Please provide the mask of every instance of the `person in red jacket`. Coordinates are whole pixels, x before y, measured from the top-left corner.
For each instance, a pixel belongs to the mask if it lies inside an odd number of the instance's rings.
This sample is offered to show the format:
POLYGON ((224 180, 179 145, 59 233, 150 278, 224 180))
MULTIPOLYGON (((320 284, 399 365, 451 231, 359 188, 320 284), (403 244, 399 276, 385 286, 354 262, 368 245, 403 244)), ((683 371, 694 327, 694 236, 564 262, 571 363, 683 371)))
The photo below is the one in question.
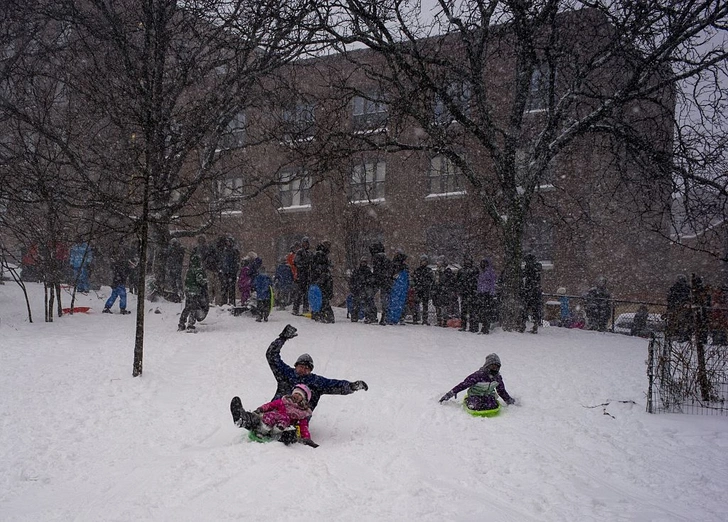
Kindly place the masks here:
POLYGON ((262 405, 252 412, 245 411, 239 397, 234 397, 231 402, 231 411, 234 423, 238 426, 254 432, 256 435, 276 439, 288 444, 296 440, 296 427, 300 433, 300 442, 313 447, 319 446, 311 440, 308 425, 308 421, 312 413, 309 403, 311 396, 311 391, 305 384, 299 384, 294 387, 292 393, 262 405))

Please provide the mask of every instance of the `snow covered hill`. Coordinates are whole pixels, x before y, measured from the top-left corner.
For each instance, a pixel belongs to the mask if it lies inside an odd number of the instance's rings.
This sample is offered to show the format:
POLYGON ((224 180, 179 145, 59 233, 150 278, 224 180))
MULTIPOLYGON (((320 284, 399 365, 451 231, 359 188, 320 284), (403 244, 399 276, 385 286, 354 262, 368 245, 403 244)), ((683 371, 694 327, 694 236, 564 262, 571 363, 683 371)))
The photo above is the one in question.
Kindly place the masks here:
MULTIPOLYGON (((19 287, 8 282, 0 287, 0 519, 6 521, 224 521, 228 520, 471 521, 724 521, 728 510, 728 417, 645 414, 646 341, 615 334, 544 328, 537 335, 496 332, 486 336, 433 327, 351 324, 338 309, 336 324, 328 325, 274 310, 269 323, 257 323, 249 316, 235 317, 215 307, 196 335, 175 332, 181 305, 147 303, 144 374, 132 379, 134 315, 101 314, 104 295, 79 296, 79 306, 92 306, 91 313, 63 317, 50 324, 42 322, 42 286, 29 284, 36 323, 28 324, 19 287), (298 328, 300 335, 283 346, 282 357, 291 364, 302 351, 313 355, 316 373, 333 378, 365 380, 371 389, 346 396, 324 396, 311 422, 312 437, 320 448, 252 443, 233 425, 228 408, 231 397, 238 394, 251 409, 271 399, 276 385, 264 356, 267 346, 289 322, 298 328), (519 401, 496 418, 475 418, 463 413, 459 399, 439 404, 440 396, 479 367, 489 352, 499 353, 506 389, 519 401)), ((136 299, 131 295, 129 309, 136 310, 136 299)))

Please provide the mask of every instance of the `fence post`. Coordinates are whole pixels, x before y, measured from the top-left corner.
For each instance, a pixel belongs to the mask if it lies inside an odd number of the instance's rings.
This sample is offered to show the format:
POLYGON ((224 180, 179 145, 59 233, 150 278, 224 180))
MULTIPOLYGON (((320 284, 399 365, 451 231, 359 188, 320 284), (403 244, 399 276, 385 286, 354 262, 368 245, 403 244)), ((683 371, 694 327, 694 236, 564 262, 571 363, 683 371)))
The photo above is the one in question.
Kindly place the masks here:
POLYGON ((653 395, 654 373, 654 352, 655 350, 654 345, 656 341, 653 333, 651 339, 648 345, 648 354, 647 367, 648 383, 647 406, 647 413, 654 413, 653 406, 653 395))

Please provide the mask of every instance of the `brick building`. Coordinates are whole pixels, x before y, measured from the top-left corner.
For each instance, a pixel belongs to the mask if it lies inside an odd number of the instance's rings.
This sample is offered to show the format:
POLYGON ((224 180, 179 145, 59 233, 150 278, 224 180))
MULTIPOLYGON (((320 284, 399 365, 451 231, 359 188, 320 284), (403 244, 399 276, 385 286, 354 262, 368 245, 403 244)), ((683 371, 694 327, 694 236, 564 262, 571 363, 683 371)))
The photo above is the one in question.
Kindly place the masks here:
MULTIPOLYGON (((423 103, 416 85, 408 94, 387 92, 362 65, 384 67, 381 58, 364 49, 353 53, 316 58, 295 64, 265 85, 267 102, 240 115, 238 128, 232 128, 222 164, 228 180, 217 185, 212 195, 223 208, 220 231, 234 235, 243 251, 256 250, 270 269, 297 239, 309 235, 313 247, 325 238, 331 241, 338 303, 346 293, 346 274, 373 241, 383 241, 390 257, 397 248, 408 254, 411 267, 421 254, 443 255, 452 263, 460 263, 464 255, 493 258, 498 269, 503 258, 499 229, 494 226, 475 190, 449 158, 432 150, 397 150, 389 147, 385 136, 394 133, 413 144, 423 131, 422 124, 399 111, 403 103, 423 103), (265 185, 273 174, 280 184, 265 185), (243 197, 260 190, 260 195, 250 200, 243 197)), ((619 145, 595 132, 575 139, 550 164, 538 188, 526 225, 523 248, 534 253, 544 266, 543 289, 548 293, 563 285, 571 296, 583 294, 599 276, 607 277, 612 294, 626 299, 661 300, 677 272, 686 270, 685 260, 673 266, 674 246, 647 228, 668 228, 669 184, 648 180, 644 165, 629 160, 619 145), (654 185, 650 195, 639 189, 645 183, 654 185)), ((632 103, 624 116, 640 132, 669 151, 674 100, 668 91, 657 103, 632 103)), ((530 120, 535 130, 546 109, 537 87, 544 70, 537 70, 532 78, 533 93, 526 106, 524 147, 528 146, 530 120)), ((509 58, 490 62, 488 77, 482 80, 497 94, 507 98, 509 58)), ((489 155, 463 132, 459 150, 485 175, 494 168, 489 155)), ((431 99, 432 119, 458 134, 457 124, 450 125, 448 112, 437 99, 431 99)), ((595 21, 588 15, 570 14, 580 19, 568 29, 586 46, 590 35, 582 29, 595 21)), ((454 82, 451 87, 465 103, 470 96, 467 84, 454 82)), ((605 89, 610 89, 610 75, 619 75, 617 68, 602 74, 605 89)))

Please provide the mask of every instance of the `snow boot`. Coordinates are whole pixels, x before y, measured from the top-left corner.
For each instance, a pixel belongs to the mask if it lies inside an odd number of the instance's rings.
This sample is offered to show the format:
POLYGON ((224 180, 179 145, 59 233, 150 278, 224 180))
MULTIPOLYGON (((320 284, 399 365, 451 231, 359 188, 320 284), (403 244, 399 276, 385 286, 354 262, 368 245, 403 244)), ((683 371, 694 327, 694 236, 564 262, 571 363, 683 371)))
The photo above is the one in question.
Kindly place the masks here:
POLYGON ((105 307, 102 311, 102 313, 112 314, 111 310, 109 308, 105 307))
POLYGON ((239 427, 242 427, 241 420, 242 422, 243 413, 245 413, 241 400, 237 395, 231 401, 230 408, 234 423, 239 427))
POLYGON ((123 310, 120 310, 120 314, 125 315, 131 314, 131 312, 125 309, 121 309, 123 310))
POLYGON ((179 324, 178 326, 178 330, 176 331, 185 331, 186 329, 185 325, 183 324, 179 324))

